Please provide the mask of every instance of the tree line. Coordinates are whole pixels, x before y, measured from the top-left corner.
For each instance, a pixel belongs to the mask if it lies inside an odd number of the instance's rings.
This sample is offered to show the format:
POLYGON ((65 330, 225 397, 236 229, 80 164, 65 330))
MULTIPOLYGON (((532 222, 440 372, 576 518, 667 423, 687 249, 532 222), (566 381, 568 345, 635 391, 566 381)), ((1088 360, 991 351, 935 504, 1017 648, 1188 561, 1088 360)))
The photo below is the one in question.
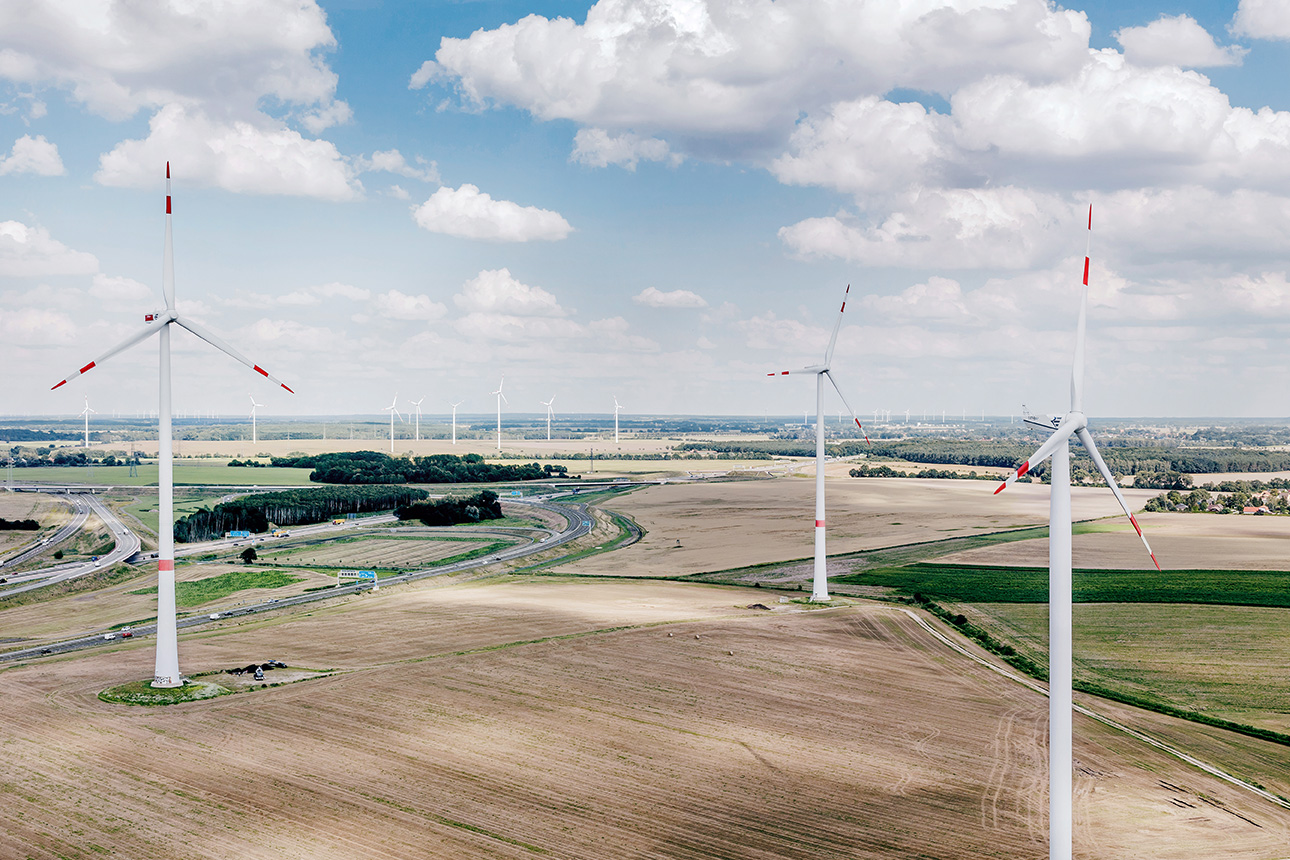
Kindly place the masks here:
POLYGON ((474 495, 463 497, 448 496, 440 499, 423 501, 402 505, 396 509, 395 513, 399 520, 419 520, 427 526, 442 526, 487 520, 501 519, 503 515, 497 494, 488 490, 483 490, 474 495))
POLYGON ((253 494, 217 504, 211 509, 203 508, 175 522, 175 539, 180 542, 193 542, 213 539, 231 531, 265 532, 272 526, 286 526, 322 522, 339 515, 390 510, 428 497, 424 490, 405 487, 324 487, 253 494))
POLYGON ((38 521, 32 519, 14 520, 10 520, 0 517, 0 530, 18 530, 35 531, 40 529, 38 521))
POLYGON ((438 454, 419 457, 396 458, 380 452, 362 451, 291 457, 273 457, 270 463, 274 466, 312 469, 309 480, 321 483, 344 484, 459 483, 485 483, 532 480, 566 476, 566 466, 534 463, 519 465, 490 464, 479 454, 454 455, 438 454))

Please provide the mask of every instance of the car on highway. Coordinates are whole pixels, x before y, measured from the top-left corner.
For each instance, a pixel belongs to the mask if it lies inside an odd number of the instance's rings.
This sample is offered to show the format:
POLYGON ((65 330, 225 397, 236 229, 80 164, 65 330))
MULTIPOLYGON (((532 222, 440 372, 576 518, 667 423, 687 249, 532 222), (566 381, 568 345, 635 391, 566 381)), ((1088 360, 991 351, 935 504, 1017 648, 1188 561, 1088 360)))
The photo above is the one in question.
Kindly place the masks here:
POLYGON ((103 634, 103 640, 113 640, 116 638, 116 634, 111 632, 103 634))
POLYGON ((121 635, 123 639, 129 638, 133 638, 134 634, 131 627, 125 627, 121 629, 121 635))
POLYGON ((221 614, 217 612, 215 613, 210 613, 209 619, 214 620, 221 618, 221 614))

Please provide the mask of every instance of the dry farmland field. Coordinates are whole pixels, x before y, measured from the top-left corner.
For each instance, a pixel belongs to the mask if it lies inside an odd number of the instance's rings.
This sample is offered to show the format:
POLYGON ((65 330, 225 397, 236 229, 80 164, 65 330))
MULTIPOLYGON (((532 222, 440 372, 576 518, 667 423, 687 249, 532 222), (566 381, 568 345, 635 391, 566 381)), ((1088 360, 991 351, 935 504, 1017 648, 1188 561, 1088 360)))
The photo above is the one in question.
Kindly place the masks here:
POLYGON ((468 555, 487 554, 512 545, 514 541, 486 535, 476 537, 460 536, 446 537, 420 534, 395 537, 378 535, 350 538, 278 550, 263 550, 260 555, 262 561, 272 564, 285 564, 335 568, 348 566, 360 566, 385 570, 409 570, 422 568, 468 555))
MULTIPOLYGON (((102 703, 98 691, 151 673, 150 641, 0 670, 0 717, 6 727, 0 764, 0 857, 375 858, 559 857, 762 858, 1041 858, 1046 856, 1045 699, 945 646, 899 608, 871 604, 819 611, 772 601, 770 610, 746 608, 768 591, 633 580, 588 581, 547 578, 398 586, 373 595, 261 617, 181 638, 181 661, 190 675, 272 656, 297 666, 340 670, 328 677, 158 709, 102 703)), ((1290 812, 1081 716, 1076 721, 1076 857, 1260 860, 1282 857, 1290 838, 1290 812)), ((1221 764, 1290 794, 1287 763, 1251 741, 1221 764)), ((1184 743, 1194 727, 1150 714, 1184 743)))

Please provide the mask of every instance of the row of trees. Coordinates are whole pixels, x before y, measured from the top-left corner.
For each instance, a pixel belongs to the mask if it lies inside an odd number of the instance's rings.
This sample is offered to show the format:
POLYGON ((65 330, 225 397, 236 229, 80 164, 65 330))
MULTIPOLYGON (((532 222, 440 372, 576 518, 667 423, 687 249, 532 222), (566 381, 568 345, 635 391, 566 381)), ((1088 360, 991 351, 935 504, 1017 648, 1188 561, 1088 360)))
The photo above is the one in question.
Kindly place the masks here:
POLYGON ((419 502, 400 506, 395 513, 400 520, 419 520, 427 526, 442 526, 486 520, 501 519, 503 515, 497 494, 487 489, 471 496, 463 497, 448 496, 441 499, 419 502))
MULTIPOLYGON (((862 464, 856 468, 851 469, 849 473, 851 477, 883 477, 939 479, 994 480, 999 480, 995 475, 979 475, 974 469, 966 474, 954 470, 932 469, 926 469, 915 472, 906 472, 894 469, 886 465, 870 466, 866 464, 862 464)), ((1029 482, 1028 476, 1024 476, 1019 480, 1029 482)))
POLYGON ((213 509, 203 508, 175 522, 175 539, 180 542, 192 542, 212 539, 234 530, 265 532, 273 525, 284 526, 323 522, 333 517, 353 513, 367 513, 389 510, 429 497, 424 490, 405 487, 324 487, 253 494, 217 504, 213 509))
POLYGON ((32 519, 14 520, 10 520, 0 517, 0 531, 7 530, 18 530, 35 531, 40 529, 38 521, 32 519))
POLYGON ((421 457, 396 458, 380 452, 362 451, 291 457, 273 457, 272 466, 311 468, 310 480, 321 483, 345 484, 456 483, 487 483, 532 480, 554 477, 564 477, 567 473, 566 467, 557 465, 541 465, 535 462, 521 465, 488 464, 479 454, 454 455, 438 454, 421 457))

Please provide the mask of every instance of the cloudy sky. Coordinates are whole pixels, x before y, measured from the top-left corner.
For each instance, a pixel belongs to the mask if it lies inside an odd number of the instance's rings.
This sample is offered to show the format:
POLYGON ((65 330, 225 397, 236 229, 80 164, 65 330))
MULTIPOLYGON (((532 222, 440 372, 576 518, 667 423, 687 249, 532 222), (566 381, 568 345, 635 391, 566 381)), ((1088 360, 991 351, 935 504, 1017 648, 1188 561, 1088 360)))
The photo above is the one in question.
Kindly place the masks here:
POLYGON ((423 396, 425 412, 488 412, 501 373, 513 412, 539 412, 553 394, 558 412, 610 412, 615 394, 629 413, 796 414, 814 400, 810 379, 764 374, 820 360, 846 284, 853 285, 835 357, 836 376, 859 414, 1064 409, 1089 205, 1094 207, 1087 409, 1104 416, 1287 416, 1290 400, 1290 1, 1083 3, 1066 8, 1039 0, 671 0, 391 2, 376 0, 0 0, 0 415, 79 413, 84 393, 101 412, 155 409, 156 341, 137 347, 53 393, 48 386, 143 326, 142 314, 159 308, 165 161, 173 163, 177 294, 180 311, 218 332, 299 392, 292 398, 180 331, 174 337, 177 410, 244 414, 252 391, 270 414, 352 414, 423 396))

